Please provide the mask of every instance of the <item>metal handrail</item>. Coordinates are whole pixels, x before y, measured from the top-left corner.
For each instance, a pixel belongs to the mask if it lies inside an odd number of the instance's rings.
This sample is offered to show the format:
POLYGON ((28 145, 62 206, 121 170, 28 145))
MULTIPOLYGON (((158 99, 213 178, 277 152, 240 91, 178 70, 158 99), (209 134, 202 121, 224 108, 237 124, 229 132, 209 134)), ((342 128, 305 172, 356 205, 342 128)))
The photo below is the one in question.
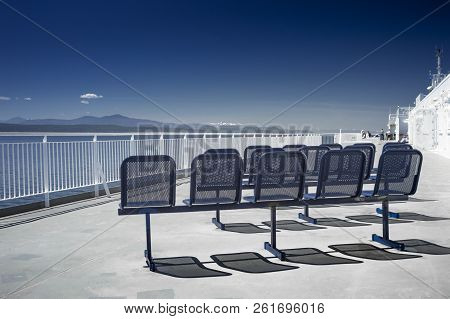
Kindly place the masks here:
MULTIPOLYGON (((39 195, 44 195, 46 207, 50 206, 50 193, 73 190, 88 187, 94 187, 95 194, 99 195, 99 187, 102 183, 107 190, 108 183, 118 182, 120 178, 120 165, 124 159, 132 155, 169 155, 175 159, 177 169, 182 170, 188 169, 193 158, 211 148, 236 148, 242 155, 246 146, 260 144, 262 140, 275 147, 281 147, 287 144, 299 144, 318 145, 322 143, 322 138, 320 134, 272 134, 272 136, 258 136, 259 133, 245 134, 250 136, 243 136, 239 133, 232 134, 226 133, 189 133, 181 134, 173 133, 161 133, 158 138, 140 139, 138 137, 146 134, 98 133, 44 133, 32 133, 21 133, 14 136, 43 136, 42 142, 16 142, 0 143, 0 201, 15 199, 39 195), (48 141, 49 136, 73 137, 80 136, 91 136, 93 140, 85 141, 48 141), (117 140, 98 140, 99 136, 127 136, 130 138, 117 140)), ((0 133, 3 136, 12 136, 5 133, 0 133)), ((147 134, 153 136, 156 134, 147 134)))

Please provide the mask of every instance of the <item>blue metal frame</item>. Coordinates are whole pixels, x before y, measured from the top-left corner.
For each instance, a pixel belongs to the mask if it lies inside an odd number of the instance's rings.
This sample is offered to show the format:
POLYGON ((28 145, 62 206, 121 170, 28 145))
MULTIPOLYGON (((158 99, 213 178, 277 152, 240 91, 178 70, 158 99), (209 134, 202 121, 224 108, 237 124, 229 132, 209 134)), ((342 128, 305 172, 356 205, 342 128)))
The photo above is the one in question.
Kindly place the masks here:
MULTIPOLYGON (((392 212, 388 212, 389 219, 390 218, 392 218, 396 219, 400 218, 400 214, 398 213, 392 212)), ((383 214, 383 210, 380 208, 376 208, 376 213, 381 215, 383 214)))
MULTIPOLYGON (((264 248, 278 258, 282 260, 286 257, 277 247, 276 232, 276 207, 290 207, 295 206, 301 208, 301 207, 318 206, 338 204, 355 204, 371 202, 387 202, 391 200, 407 200, 409 196, 396 196, 392 198, 384 196, 374 196, 372 197, 344 198, 320 199, 296 201, 291 200, 287 201, 271 202, 247 202, 221 205, 221 210, 237 210, 261 208, 271 207, 271 242, 264 242, 264 248)), ((158 207, 124 207, 120 205, 118 212, 119 215, 124 216, 146 214, 146 244, 145 257, 150 271, 156 271, 157 267, 152 256, 151 231, 150 215, 156 214, 185 213, 191 213, 215 210, 217 205, 176 206, 158 207)), ((393 241, 389 240, 389 227, 388 218, 383 218, 383 236, 372 235, 373 240, 388 246, 401 249, 401 245, 393 241)))
POLYGON ((212 218, 212 222, 215 226, 221 230, 225 230, 225 223, 224 225, 221 221, 220 213, 220 209, 218 207, 216 210, 216 217, 214 218, 212 218))
MULTIPOLYGON (((389 239, 389 201, 402 201, 408 199, 408 195, 382 196, 376 196, 376 192, 372 197, 365 197, 321 198, 302 200, 304 187, 299 187, 299 198, 294 200, 270 201, 260 201, 239 203, 215 204, 175 206, 175 164, 172 159, 170 167, 171 172, 170 177, 171 184, 170 199, 170 205, 161 207, 127 207, 126 196, 124 196, 127 191, 125 180, 127 175, 125 165, 122 163, 121 174, 123 190, 122 199, 118 212, 119 215, 132 215, 145 214, 146 222, 146 243, 145 258, 150 271, 156 271, 157 267, 152 256, 151 231, 151 215, 156 214, 179 213, 187 213, 209 211, 216 211, 216 217, 212 220, 220 229, 224 229, 224 225, 220 221, 220 210, 250 209, 270 207, 271 221, 271 233, 270 242, 264 242, 264 248, 280 260, 285 260, 286 256, 282 251, 277 248, 276 227, 277 223, 276 218, 277 207, 295 206, 300 208, 304 207, 305 211, 304 214, 299 214, 299 217, 316 224, 317 220, 309 216, 309 206, 318 206, 338 204, 357 204, 365 202, 382 202, 383 225, 383 235, 372 234, 372 240, 387 246, 402 250, 404 249, 404 245, 389 239)), ((167 160, 167 156, 146 156, 142 157, 133 157, 124 161, 137 160, 148 160, 152 161, 167 160)), ((304 186, 304 176, 300 175, 303 180, 300 184, 304 186)), ((420 161, 418 172, 420 173, 421 163, 420 161)))
POLYGON ((270 242, 265 242, 264 245, 264 249, 271 253, 272 254, 279 259, 283 261, 286 259, 285 253, 277 249, 276 236, 276 206, 272 206, 270 207, 271 211, 271 237, 270 242))
POLYGON ((305 220, 307 222, 313 224, 317 224, 317 219, 313 218, 309 216, 309 205, 305 205, 304 208, 304 213, 299 213, 298 215, 299 219, 305 220))
POLYGON ((380 236, 376 234, 372 234, 372 240, 386 246, 400 250, 404 250, 405 246, 403 243, 395 242, 397 241, 390 240, 389 235, 389 201, 386 199, 382 201, 382 215, 383 221, 382 219, 383 234, 384 235, 380 236))
POLYGON ((146 262, 149 268, 149 270, 153 272, 156 271, 156 264, 155 264, 152 256, 151 239, 151 229, 150 214, 145 214, 146 222, 146 250, 144 251, 144 255, 146 259, 146 262))

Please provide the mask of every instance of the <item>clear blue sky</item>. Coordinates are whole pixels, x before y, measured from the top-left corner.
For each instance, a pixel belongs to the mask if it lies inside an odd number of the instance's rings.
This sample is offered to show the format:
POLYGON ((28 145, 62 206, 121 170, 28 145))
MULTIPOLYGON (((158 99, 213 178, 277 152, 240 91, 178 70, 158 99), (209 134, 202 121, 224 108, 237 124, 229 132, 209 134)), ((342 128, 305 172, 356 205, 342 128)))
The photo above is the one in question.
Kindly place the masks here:
MULTIPOLYGON (((185 122, 217 122, 222 121, 261 124, 271 120, 277 113, 315 88, 440 5, 445 1, 269 1, 133 1, 7 1, 6 2, 157 102, 171 113, 185 122)), ((109 75, 4 5, 0 2, 0 120, 18 116, 29 118, 73 118, 89 114, 98 116, 119 113, 127 116, 173 122, 177 121, 109 75), (95 99, 80 99, 87 92, 102 97, 95 99)), ((428 72, 435 69, 434 49, 436 45, 444 48, 444 69, 448 71, 450 63, 450 3, 315 93, 275 120, 272 124, 297 125, 311 124, 316 128, 380 128, 385 126, 390 107, 412 103, 416 95, 428 85, 428 72)))

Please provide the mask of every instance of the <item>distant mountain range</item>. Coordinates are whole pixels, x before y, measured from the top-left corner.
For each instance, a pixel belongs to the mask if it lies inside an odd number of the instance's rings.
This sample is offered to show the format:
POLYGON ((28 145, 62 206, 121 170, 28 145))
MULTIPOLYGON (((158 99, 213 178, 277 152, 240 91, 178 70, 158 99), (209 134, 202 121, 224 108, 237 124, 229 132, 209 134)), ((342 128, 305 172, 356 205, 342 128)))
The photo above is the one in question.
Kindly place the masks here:
POLYGON ((65 119, 32 119, 28 120, 20 117, 15 117, 3 122, 3 123, 7 124, 26 125, 110 125, 126 127, 148 126, 160 126, 164 124, 157 121, 137 119, 124 116, 119 114, 113 115, 100 117, 90 116, 84 116, 79 118, 67 120, 65 119))
POLYGON ((89 116, 85 116, 74 119, 26 119, 19 117, 15 117, 5 121, 0 121, 0 132, 87 132, 91 133, 98 132, 111 133, 152 131, 155 130, 165 132, 176 130, 182 132, 188 132, 194 130, 211 131, 232 132, 234 131, 239 132, 240 125, 229 125, 223 126, 219 124, 214 125, 208 124, 191 124, 187 125, 185 124, 165 123, 157 121, 127 117, 119 114, 101 117, 89 116))
MULTIPOLYGON (((15 117, 5 121, 0 121, 0 132, 87 132, 91 133, 98 132, 111 133, 130 132, 138 132, 156 130, 164 132, 172 131, 187 132, 197 131, 210 132, 243 132, 258 132, 261 128, 257 126, 250 126, 237 123, 219 123, 201 124, 195 123, 185 124, 165 123, 157 121, 127 117, 119 114, 101 117, 89 116, 85 116, 74 119, 26 119, 19 117, 15 117)), ((279 132, 283 130, 279 127, 273 126, 269 129, 274 128, 273 132, 279 132)), ((306 127, 301 131, 306 132, 311 132, 310 127, 306 127)))

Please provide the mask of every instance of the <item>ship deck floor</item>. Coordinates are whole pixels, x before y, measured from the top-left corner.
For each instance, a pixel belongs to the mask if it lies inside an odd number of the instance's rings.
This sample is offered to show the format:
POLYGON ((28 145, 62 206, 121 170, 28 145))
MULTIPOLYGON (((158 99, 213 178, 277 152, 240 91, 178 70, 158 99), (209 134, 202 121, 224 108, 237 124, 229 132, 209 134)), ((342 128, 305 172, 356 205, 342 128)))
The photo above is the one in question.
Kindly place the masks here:
MULTIPOLYGON (((145 216, 117 216, 119 198, 116 194, 113 200, 103 198, 70 204, 0 219, 0 295, 4 298, 448 298, 450 294, 450 255, 417 254, 420 258, 381 261, 349 257, 331 249, 328 245, 364 243, 382 247, 370 240, 372 233, 381 233, 381 225, 375 223, 362 227, 327 227, 313 231, 297 231, 281 230, 278 234, 278 246, 283 249, 296 248, 317 248, 334 256, 363 261, 362 263, 334 265, 314 265, 280 262, 263 249, 263 242, 269 240, 270 233, 249 234, 217 230, 210 220, 216 212, 187 213, 152 216, 153 253, 156 258, 190 256, 198 258, 208 268, 228 272, 231 276, 185 279, 150 272, 146 266, 143 253, 145 246, 145 216), (224 268, 213 262, 211 255, 254 251, 276 263, 297 266, 299 268, 286 271, 255 274, 224 268)), ((410 212, 437 217, 450 217, 450 160, 430 152, 426 152, 418 191, 408 203, 391 203, 391 210, 402 213, 410 212)), ((419 239, 450 248, 450 220, 434 221, 419 221, 390 225, 391 238, 395 240, 419 239)), ((312 208, 310 213, 315 217, 328 217, 349 220, 345 216, 373 214, 379 203, 370 205, 312 208)), ((222 223, 249 223, 268 230, 262 222, 270 220, 269 209, 222 212, 222 223)), ((296 220, 298 209, 278 210, 278 220, 296 220)), ((189 194, 188 183, 179 187, 178 198, 187 198, 189 194)))

